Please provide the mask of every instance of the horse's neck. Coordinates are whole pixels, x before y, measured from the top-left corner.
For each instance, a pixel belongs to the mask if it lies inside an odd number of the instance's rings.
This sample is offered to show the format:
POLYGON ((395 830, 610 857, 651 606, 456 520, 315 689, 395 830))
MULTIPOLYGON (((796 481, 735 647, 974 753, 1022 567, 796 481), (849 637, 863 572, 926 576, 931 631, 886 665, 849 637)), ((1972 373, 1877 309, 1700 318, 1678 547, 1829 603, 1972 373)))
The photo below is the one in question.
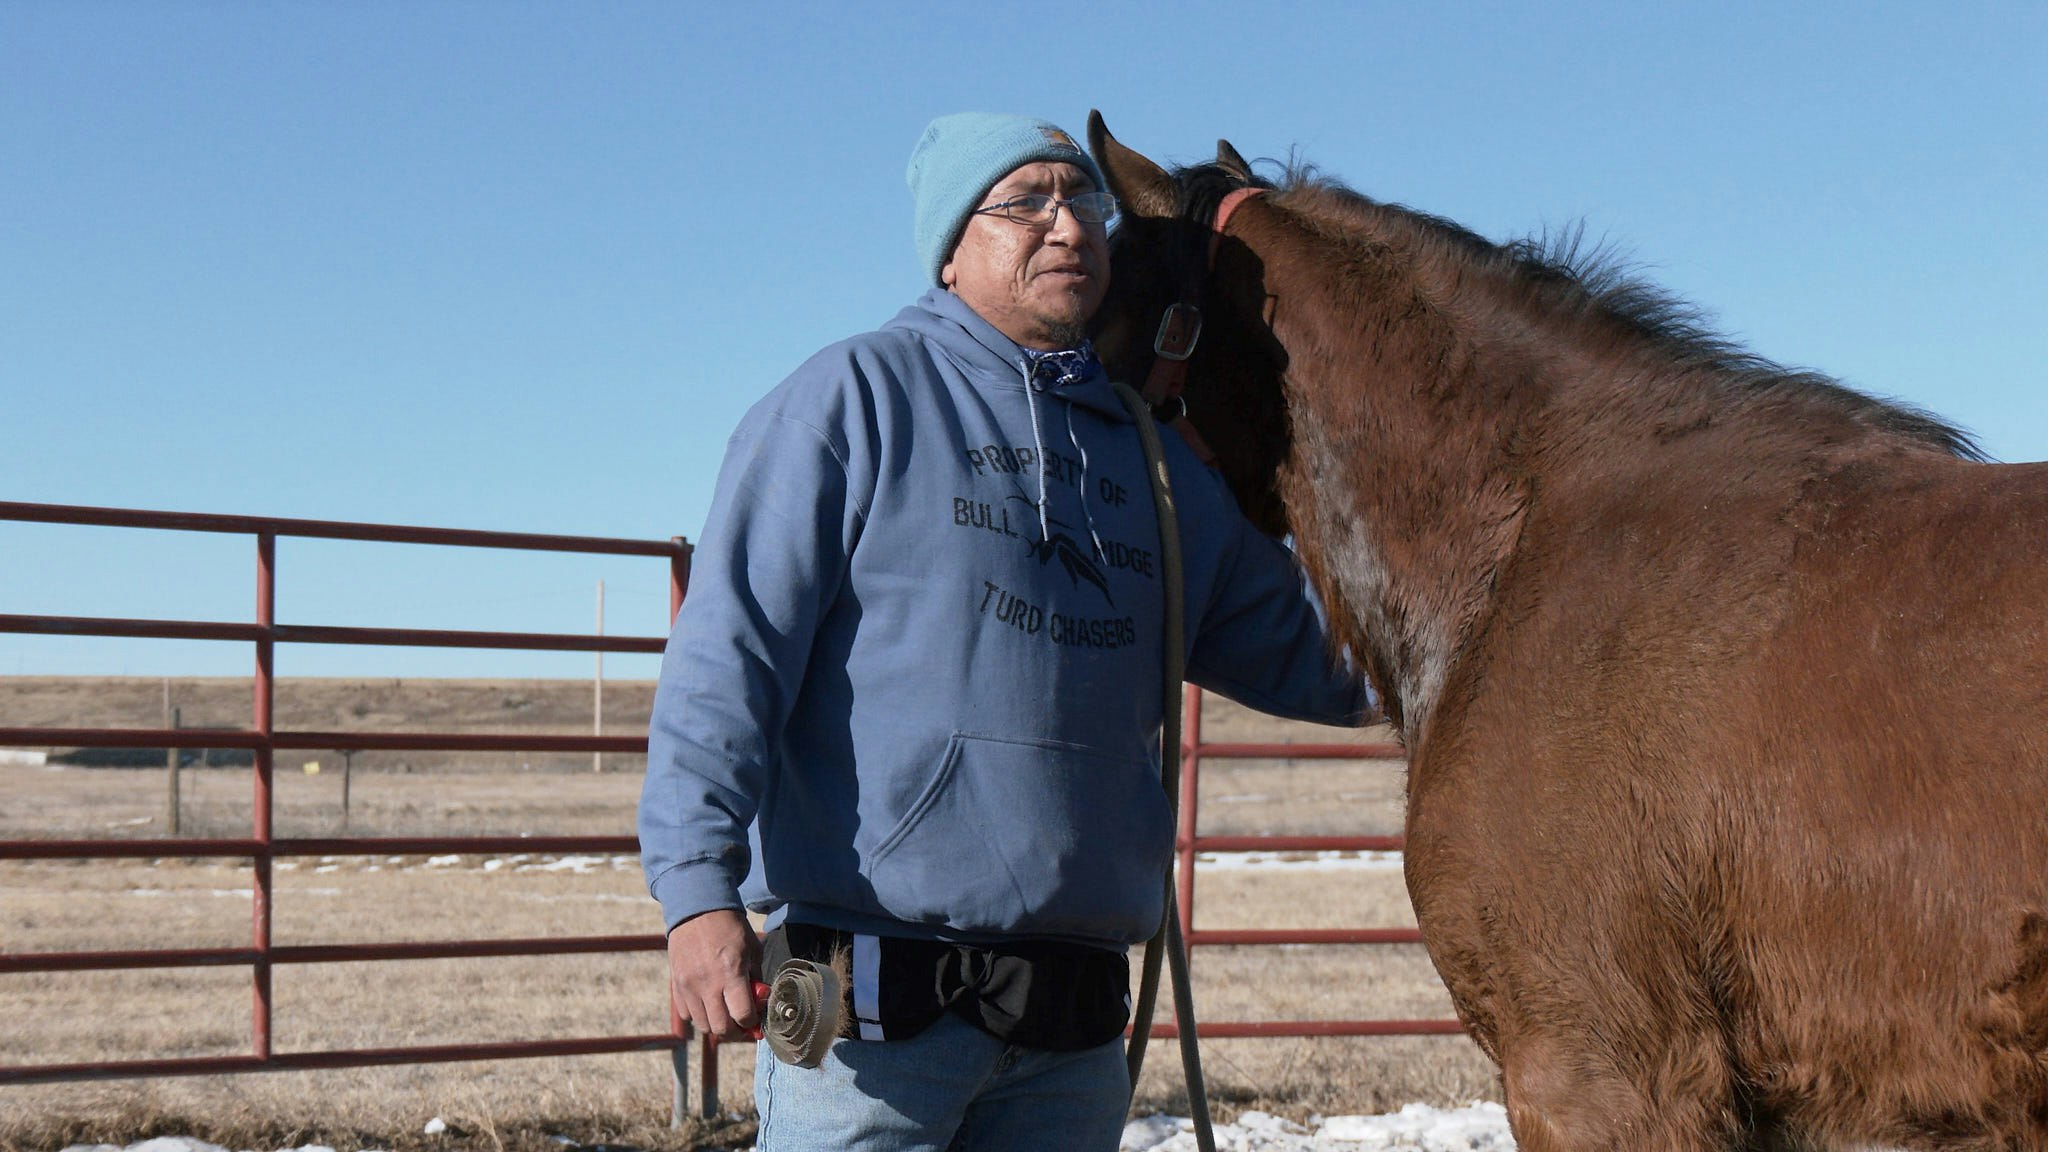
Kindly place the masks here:
POLYGON ((1362 655, 1411 749, 1419 748, 1465 646, 1489 615, 1496 576, 1515 551, 1528 492, 1514 460, 1520 422, 1541 391, 1545 368, 1510 344, 1482 346, 1460 327, 1460 313, 1489 305, 1480 282, 1390 258, 1333 284, 1331 255, 1310 238, 1264 250, 1264 289, 1274 298, 1271 327, 1288 352, 1287 393, 1293 445, 1279 480, 1301 554, 1353 652, 1362 655))
POLYGON ((1230 230, 1254 259, 1222 282, 1253 333, 1262 319, 1286 352, 1285 391, 1291 443, 1279 487, 1300 550, 1347 644, 1365 660, 1413 750, 1421 747, 1446 694, 1462 683, 1459 660, 1471 652, 1519 558, 1529 572, 1552 555, 1523 533, 1533 491, 1574 517, 1618 501, 1646 533, 1672 531, 1700 505, 1750 508, 1744 543, 1756 548, 1755 525, 1787 525, 1810 484, 1852 463, 1972 454, 1967 437, 1931 417, 1859 396, 1823 378, 1785 371, 1647 314, 1610 309, 1576 283, 1552 281, 1444 225, 1392 208, 1322 199, 1311 189, 1295 212, 1292 197, 1243 214, 1230 230))

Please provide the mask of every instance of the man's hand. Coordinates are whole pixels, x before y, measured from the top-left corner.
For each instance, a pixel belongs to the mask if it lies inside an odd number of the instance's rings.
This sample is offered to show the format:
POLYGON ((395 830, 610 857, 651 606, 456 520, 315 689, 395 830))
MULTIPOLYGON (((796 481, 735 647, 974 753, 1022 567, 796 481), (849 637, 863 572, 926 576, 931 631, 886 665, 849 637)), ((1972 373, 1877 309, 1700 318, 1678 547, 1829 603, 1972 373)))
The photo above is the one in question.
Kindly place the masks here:
POLYGON ((742 914, 725 908, 699 914, 677 925, 667 937, 672 990, 677 1010, 698 1030, 726 1042, 749 1038, 749 1031, 760 1024, 753 993, 760 967, 760 941, 742 914))

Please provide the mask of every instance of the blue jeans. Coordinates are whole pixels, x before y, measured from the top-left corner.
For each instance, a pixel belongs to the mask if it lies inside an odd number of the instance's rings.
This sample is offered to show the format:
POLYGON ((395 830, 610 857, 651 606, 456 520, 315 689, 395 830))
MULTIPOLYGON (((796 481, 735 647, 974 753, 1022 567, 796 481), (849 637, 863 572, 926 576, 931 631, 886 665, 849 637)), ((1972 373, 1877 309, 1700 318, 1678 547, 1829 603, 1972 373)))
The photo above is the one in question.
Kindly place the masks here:
POLYGON ((836 1040, 820 1068, 803 1069, 778 1062, 765 1043, 757 1045, 756 1100, 760 1121, 757 1152, 1046 1152, 1116 1152, 1131 1099, 1121 1038, 1080 1052, 1050 1052, 1011 1046, 949 1012, 917 1036, 896 1041, 836 1040))

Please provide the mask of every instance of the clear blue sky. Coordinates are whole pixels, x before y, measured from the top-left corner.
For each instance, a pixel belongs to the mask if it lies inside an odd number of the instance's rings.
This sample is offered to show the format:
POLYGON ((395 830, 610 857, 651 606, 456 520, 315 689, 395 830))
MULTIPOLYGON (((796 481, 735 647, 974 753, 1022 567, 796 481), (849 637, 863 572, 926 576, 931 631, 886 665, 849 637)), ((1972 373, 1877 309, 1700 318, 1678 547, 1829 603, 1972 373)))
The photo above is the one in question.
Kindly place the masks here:
MULTIPOLYGON (((927 119, 964 108, 1034 112, 1079 131, 1097 106, 1122 140, 1162 161, 1207 159, 1220 135, 1251 157, 1300 155, 1371 195, 1443 214, 1497 239, 1583 222, 1756 351, 1952 417, 2005 461, 2048 458, 2048 5, 2014 4, 1059 4, 940 12, 940 5, 613 3, 115 3, 6 0, 0 27, 0 499, 651 538, 698 535, 724 438, 744 408, 820 345, 881 322, 920 292, 902 166, 927 119)), ((596 581, 607 582, 609 632, 665 631, 662 564, 285 541, 280 550, 282 621, 567 631, 592 628, 596 581)), ((254 549, 248 539, 0 524, 0 612, 249 619, 254 549)), ((248 646, 0 636, 0 673, 246 674, 248 646)), ((591 657, 313 648, 280 653, 285 675, 589 675, 591 657)), ((608 675, 651 675, 653 662, 613 656, 608 675)))

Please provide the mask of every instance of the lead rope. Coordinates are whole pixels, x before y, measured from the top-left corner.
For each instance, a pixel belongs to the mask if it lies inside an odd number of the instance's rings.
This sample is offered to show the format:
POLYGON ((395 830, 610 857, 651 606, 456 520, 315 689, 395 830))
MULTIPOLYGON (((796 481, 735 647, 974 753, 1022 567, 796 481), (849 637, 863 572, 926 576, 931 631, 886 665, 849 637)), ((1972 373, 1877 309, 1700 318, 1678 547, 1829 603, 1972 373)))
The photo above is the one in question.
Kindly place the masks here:
MULTIPOLYGON (((1160 536, 1165 627, 1163 668, 1165 691, 1161 743, 1161 781, 1176 828, 1179 786, 1182 688, 1185 676, 1185 644, 1183 562, 1177 515, 1163 450, 1149 407, 1135 390, 1118 382, 1112 385, 1136 423, 1147 464, 1160 536)), ((1198 1049, 1187 952, 1180 928, 1171 866, 1165 878, 1164 922, 1146 947, 1127 1060, 1128 1079, 1135 1096, 1155 1009, 1161 956, 1170 958, 1177 1029, 1186 1084, 1199 1152, 1216 1152, 1198 1049)))

